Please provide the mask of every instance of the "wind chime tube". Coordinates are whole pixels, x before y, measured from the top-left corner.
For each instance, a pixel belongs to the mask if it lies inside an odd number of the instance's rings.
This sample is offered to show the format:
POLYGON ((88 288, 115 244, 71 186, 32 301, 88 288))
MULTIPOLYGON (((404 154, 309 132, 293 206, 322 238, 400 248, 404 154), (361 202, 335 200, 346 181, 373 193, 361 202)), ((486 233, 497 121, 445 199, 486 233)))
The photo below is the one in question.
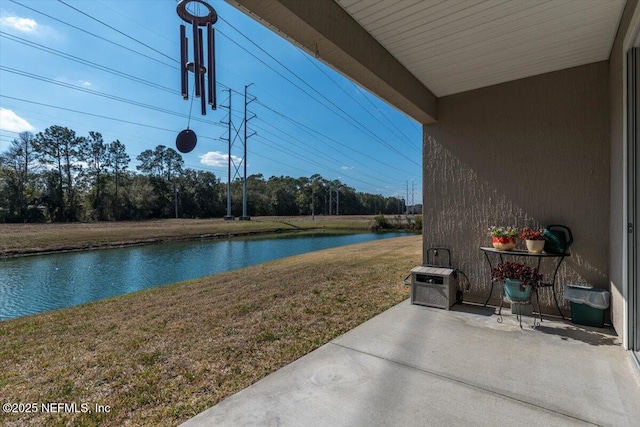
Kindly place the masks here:
MULTIPOLYGON (((197 82, 200 87, 201 99, 201 114, 206 116, 206 103, 205 80, 205 76, 201 69, 197 82)), ((204 53, 203 55, 204 45, 203 47, 204 42, 203 33, 202 29, 198 29, 199 41, 199 51, 198 49, 199 63, 204 67, 204 53)))
POLYGON ((184 25, 180 25, 180 55, 181 59, 180 63, 181 85, 181 92, 183 99, 188 100, 188 71, 186 65, 188 58, 188 41, 186 37, 186 28, 184 25))
POLYGON ((199 35, 198 26, 196 22, 192 22, 193 30, 193 40, 194 70, 193 69, 194 74, 195 96, 199 97, 202 95, 200 90, 201 88, 199 83, 200 79, 199 77, 201 72, 200 68, 201 66, 199 53, 201 40, 199 39, 199 35))
POLYGON ((217 97, 215 85, 216 81, 215 58, 215 36, 213 27, 211 23, 208 23, 207 26, 208 48, 208 65, 207 69, 208 73, 208 90, 209 94, 208 98, 213 110, 217 109, 217 97))

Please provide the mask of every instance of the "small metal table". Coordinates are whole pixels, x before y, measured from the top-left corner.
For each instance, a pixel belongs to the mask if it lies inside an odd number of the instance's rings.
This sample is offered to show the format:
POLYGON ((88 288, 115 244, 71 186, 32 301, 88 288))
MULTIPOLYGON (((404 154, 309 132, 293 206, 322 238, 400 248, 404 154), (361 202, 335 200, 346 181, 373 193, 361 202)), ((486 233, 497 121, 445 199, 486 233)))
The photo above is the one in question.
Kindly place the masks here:
MULTIPOLYGON (((493 268, 489 254, 489 253, 496 254, 499 256, 500 263, 504 262, 504 256, 537 258, 537 269, 540 269, 541 260, 544 258, 551 258, 557 260, 552 280, 549 282, 542 282, 540 287, 545 288, 550 287, 552 290, 555 303, 558 310, 564 321, 564 316, 559 305, 556 293, 555 284, 559 268, 565 258, 571 255, 568 253, 557 254, 553 253, 531 253, 526 250, 521 250, 517 249, 505 251, 496 249, 492 247, 480 247, 480 249, 484 254, 490 268, 493 268)), ((484 304, 486 307, 493 293, 494 283, 492 280, 491 285, 491 289, 488 297, 484 304)))

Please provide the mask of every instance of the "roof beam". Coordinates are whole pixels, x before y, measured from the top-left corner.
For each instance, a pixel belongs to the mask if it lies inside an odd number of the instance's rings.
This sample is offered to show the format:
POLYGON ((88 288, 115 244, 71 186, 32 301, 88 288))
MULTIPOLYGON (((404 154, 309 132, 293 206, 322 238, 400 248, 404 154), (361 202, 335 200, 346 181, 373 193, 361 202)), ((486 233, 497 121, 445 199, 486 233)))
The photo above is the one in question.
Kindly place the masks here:
POLYGON ((403 112, 423 124, 433 123, 437 117, 437 97, 415 77, 359 24, 333 0, 226 0, 231 4, 290 40, 341 73, 377 95, 403 112))

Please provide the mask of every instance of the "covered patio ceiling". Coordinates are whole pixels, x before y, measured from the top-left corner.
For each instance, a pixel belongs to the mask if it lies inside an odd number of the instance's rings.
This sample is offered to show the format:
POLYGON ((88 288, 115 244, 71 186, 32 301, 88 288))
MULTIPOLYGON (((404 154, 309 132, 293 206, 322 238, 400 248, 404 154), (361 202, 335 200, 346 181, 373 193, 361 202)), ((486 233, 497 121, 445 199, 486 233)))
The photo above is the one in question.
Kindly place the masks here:
POLYGON ((608 59, 624 6, 625 0, 358 0, 335 0, 338 4, 404 66, 438 97, 444 96, 527 77, 608 59))
POLYGON ((423 124, 437 121, 437 98, 492 85, 608 59, 626 0, 304 0, 227 0, 329 65, 423 124))

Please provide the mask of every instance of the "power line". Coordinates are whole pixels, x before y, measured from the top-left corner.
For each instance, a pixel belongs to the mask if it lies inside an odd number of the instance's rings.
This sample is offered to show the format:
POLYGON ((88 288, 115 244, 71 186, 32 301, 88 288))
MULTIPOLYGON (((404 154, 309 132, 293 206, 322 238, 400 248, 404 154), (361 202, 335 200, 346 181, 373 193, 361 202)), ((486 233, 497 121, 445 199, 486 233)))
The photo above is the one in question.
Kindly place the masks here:
MULTIPOLYGON (((38 104, 39 111, 34 111, 26 109, 21 109, 22 112, 28 112, 29 114, 22 114, 22 117, 29 120, 37 119, 52 124, 69 127, 80 133, 86 133, 92 131, 98 131, 104 135, 112 135, 111 139, 118 139, 123 141, 127 141, 127 147, 128 151, 137 154, 146 147, 160 144, 169 145, 174 141, 177 131, 172 129, 167 129, 159 128, 168 136, 160 135, 151 138, 148 132, 138 132, 134 129, 133 133, 127 133, 120 127, 102 123, 98 124, 94 122, 87 124, 87 120, 83 117, 75 117, 71 118, 67 116, 62 118, 56 115, 47 114, 40 110, 48 111, 52 108, 43 108, 38 104)), ((211 137, 199 136, 199 140, 206 140, 214 143, 218 141, 211 137)), ((142 124, 143 129, 158 129, 158 127, 142 124)), ((133 125, 139 125, 136 123, 126 123, 133 125)), ((0 135, 4 132, 0 130, 0 135)), ((37 130, 31 133, 37 133, 37 130)))
POLYGON ((0 31, 0 37, 8 39, 14 42, 58 56, 74 62, 93 67, 114 75, 121 77, 152 87, 177 95, 180 95, 179 91, 149 81, 102 65, 46 46, 0 31))
MULTIPOLYGON (((161 143, 165 145, 170 145, 178 131, 171 129, 166 129, 155 126, 126 121, 109 117, 103 117, 106 119, 149 128, 158 129, 167 132, 173 136, 168 138, 160 137, 152 138, 146 137, 148 134, 144 132, 128 134, 119 128, 113 129, 101 125, 97 130, 95 125, 90 128, 83 127, 84 123, 80 117, 80 121, 73 121, 69 119, 65 119, 61 122, 58 117, 52 116, 56 119, 52 123, 69 127, 70 123, 75 131, 80 130, 86 132, 98 130, 103 134, 109 134, 114 135, 112 139, 118 139, 127 141, 127 148, 132 152, 133 145, 141 145, 145 146, 154 145, 161 143), (134 144, 129 144, 130 141, 134 144)), ((199 141, 206 140, 210 143, 216 143, 218 139, 211 137, 199 135, 199 141)), ((64 110, 70 110, 65 108, 50 106, 46 104, 38 103, 34 104, 56 108, 60 108, 64 110)), ((82 111, 71 110, 73 112, 84 114, 82 111)), ((40 112, 40 116, 51 117, 44 114, 40 112)), ((32 118, 32 116, 28 115, 24 118, 32 118)), ((93 114, 87 113, 92 116, 97 116, 93 114)))
MULTIPOLYGON (((135 81, 162 89, 174 93, 178 93, 169 88, 152 83, 118 71, 71 55, 69 55, 59 51, 16 37, 21 42, 30 46, 36 48, 50 52, 74 61, 99 68, 116 75, 131 79, 135 81)), ((125 34, 116 29, 116 28, 101 21, 84 12, 77 9, 61 0, 57 0, 61 3, 96 21, 121 34, 125 34)), ((133 37, 127 35, 127 37, 157 52, 162 53, 133 37)), ((273 59, 277 61, 280 65, 285 66, 282 63, 262 49, 261 50, 269 55, 273 59)), ((14 37, 9 35, 8 35, 10 37, 14 37)))
MULTIPOLYGON (((318 136, 319 135, 342 147, 344 147, 358 154, 369 158, 391 168, 392 166, 373 158, 362 152, 340 142, 301 123, 290 117, 289 117, 258 101, 257 103, 265 107, 270 111, 277 114, 300 127, 307 134, 321 142, 324 143, 318 136), (317 133, 315 134, 310 133, 309 130, 317 133)), ((259 121, 299 143, 302 144, 310 150, 329 161, 335 162, 335 158, 330 158, 326 151, 322 151, 316 148, 308 142, 294 136, 289 133, 284 131, 281 126, 277 126, 274 122, 258 118, 259 121)), ((336 148, 331 148, 337 153, 347 159, 369 168, 369 165, 350 156, 343 151, 336 148)), ((261 126, 254 125, 255 128, 268 133, 278 138, 283 138, 261 126)), ((394 179, 397 177, 392 177, 382 174, 378 174, 390 179, 394 179)), ((240 115, 243 113, 237 109, 232 111, 240 115)), ((227 89, 242 95, 241 93, 230 88, 227 89)), ((239 130, 234 127, 236 132, 239 130)), ((368 175, 362 172, 363 175, 368 175)))
POLYGON ((59 19, 33 8, 24 5, 20 3, 15 0, 8 0, 22 7, 44 16, 48 18, 66 25, 91 36, 97 38, 106 42, 114 45, 126 50, 154 61, 171 68, 175 68, 175 65, 168 64, 157 59, 147 55, 105 38, 92 33, 88 31, 59 19))
POLYGON ((288 121, 300 127, 304 131, 308 134, 314 136, 318 135, 336 144, 382 165, 387 167, 394 168, 389 164, 384 162, 367 154, 357 150, 352 147, 326 135, 304 124, 282 113, 277 111, 263 103, 258 101, 257 103, 263 107, 282 117, 288 121))
MULTIPOLYGON (((335 164, 338 156, 331 157, 326 151, 322 151, 317 149, 310 144, 283 131, 275 126, 271 125, 273 128, 278 130, 288 137, 298 142, 306 147, 306 149, 311 151, 317 156, 321 157, 326 161, 331 162, 331 164, 335 164)), ((374 179, 389 183, 389 181, 379 180, 382 175, 387 178, 394 179, 380 173, 376 178, 364 172, 360 171, 361 175, 374 179)), ((259 129, 278 138, 282 138, 281 137, 270 131, 266 129, 255 126, 258 130, 259 129)), ((309 157, 303 156, 305 160, 312 161, 310 162, 316 163, 315 160, 311 160, 309 157)), ((355 162, 362 164, 366 166, 367 165, 355 159, 348 157, 355 162)), ((344 154, 338 152, 339 155, 344 156, 344 154)), ((262 122, 269 124, 268 122, 264 121, 262 122)), ((323 165, 322 167, 327 167, 323 165)))
MULTIPOLYGON (((86 112, 53 105, 23 99, 9 96, 4 96, 5 98, 47 107, 54 108, 66 111, 97 117, 129 124, 161 130, 173 133, 175 133, 174 129, 161 128, 161 127, 139 123, 107 116, 99 115, 86 112)), ((287 152, 296 157, 309 163, 314 164, 323 169, 339 173, 354 180, 371 186, 371 182, 360 180, 350 175, 342 170, 337 170, 317 162, 310 158, 299 154, 280 145, 263 137, 259 137, 264 141, 269 143, 273 146, 280 147, 282 152, 287 152)), ((261 156, 281 164, 283 163, 275 160, 263 155, 261 156)), ((214 140, 213 138, 207 137, 202 137, 200 138, 214 140)), ((330 162, 333 159, 327 158, 330 162)), ((362 174, 367 176, 367 174, 362 174)))
MULTIPOLYGON (((293 156, 308 163, 313 164, 327 171, 336 172, 354 181, 367 185, 372 185, 372 182, 361 180, 348 174, 341 170, 338 170, 318 162, 308 157, 295 152, 273 141, 261 136, 258 136, 259 139, 271 146, 276 148, 280 153, 288 153, 293 156)), ((161 130, 172 133, 177 132, 173 129, 169 129, 156 126, 139 123, 107 116, 99 115, 49 104, 37 102, 9 96, 2 96, 5 98, 19 101, 41 106, 58 109, 85 115, 97 117, 124 123, 161 130)), ((276 163, 281 164, 306 173, 310 173, 310 171, 302 169, 261 154, 261 157, 276 163)), ((200 166, 193 166, 218 172, 222 169, 216 169, 212 167, 208 167, 203 164, 200 166)), ((199 138, 215 141, 215 139, 210 137, 201 137, 199 138)), ((11 142, 10 138, 7 142, 11 142)))
POLYGON ((93 20, 135 42, 140 44, 145 47, 167 58, 172 61, 180 63, 175 58, 171 57, 166 54, 139 40, 130 36, 127 34, 104 22, 80 10, 75 7, 70 5, 62 0, 58 0, 58 2, 87 17, 93 20))
POLYGON ((396 129, 396 131, 400 133, 410 145, 411 147, 416 148, 420 154, 422 149, 415 145, 407 135, 392 121, 388 118, 386 114, 383 113, 377 105, 373 103, 367 95, 358 85, 353 82, 349 80, 351 83, 358 91, 362 97, 366 99, 369 103, 371 105, 377 110, 381 117, 382 117, 390 124, 396 129))
POLYGON ((159 37, 160 37, 175 45, 179 44, 175 38, 171 39, 165 36, 165 34, 158 32, 147 26, 142 23, 130 18, 130 17, 111 7, 107 4, 102 1, 98 1, 102 6, 117 14, 131 22, 135 23, 137 27, 145 28, 145 29, 159 37))
MULTIPOLYGON (((147 104, 142 103, 124 98, 109 94, 73 85, 23 71, 0 65, 0 70, 23 76, 29 78, 53 84, 75 90, 110 99, 136 106, 184 118, 189 118, 188 115, 147 104)), ((217 125, 217 123, 197 118, 192 118, 192 119, 200 122, 215 125, 217 125)))
MULTIPOLYGON (((243 49, 284 78, 300 90, 317 101, 326 108, 350 124, 359 128, 375 140, 404 158, 418 166, 422 166, 388 143, 377 136, 350 114, 311 85, 304 79, 299 76, 261 47, 230 23, 222 18, 219 18, 239 34, 284 68, 285 69, 322 98, 328 102, 344 115, 337 114, 335 110, 329 108, 296 84, 253 54, 244 48, 243 49), (349 118, 354 123, 349 123, 344 116, 349 118)), ((239 44, 232 40, 236 44, 240 46, 239 44)))
MULTIPOLYGON (((341 142, 335 139, 331 138, 316 130, 312 128, 305 125, 299 126, 302 124, 296 120, 286 116, 270 108, 265 106, 267 108, 276 114, 280 117, 284 118, 287 122, 296 124, 298 126, 306 133, 319 140, 324 144, 328 141, 336 144, 341 147, 348 149, 360 155, 389 167, 393 167, 392 166, 381 161, 353 148, 348 145, 341 142), (319 135, 327 141, 324 141, 318 138, 319 135)), ((321 102, 312 95, 305 91, 293 82, 288 78, 267 64, 255 55, 242 46, 237 44, 229 37, 225 35, 225 36, 252 56, 271 69, 287 81, 296 87, 301 90, 313 99, 317 101, 326 108, 330 109, 332 112, 337 113, 326 105, 321 102)), ((91 35, 97 37, 114 45, 135 53, 140 54, 140 52, 138 52, 125 46, 120 45, 109 40, 101 37, 96 36, 80 28, 60 20, 47 15, 23 5, 13 0, 12 1, 17 4, 33 11, 41 14, 62 23, 68 25, 81 31, 91 35)), ((119 75, 124 78, 139 79, 134 76, 127 75, 126 73, 117 74, 117 73, 121 73, 116 70, 110 69, 107 67, 101 69, 106 72, 116 73, 116 75, 119 75)), ((98 96, 103 96, 111 99, 115 99, 122 102, 133 101, 118 97, 114 95, 106 94, 102 94, 98 96)), ((75 90, 80 90, 91 93, 95 94, 99 93, 92 93, 98 91, 92 91, 70 85, 65 87, 71 88, 75 90)), ((168 91, 168 92, 177 93, 177 91, 173 91, 166 87, 159 85, 155 86, 160 89, 168 91)), ((143 84, 149 84, 154 85, 154 83, 147 81, 143 79, 133 80, 143 84)), ((108 27, 114 31, 118 32, 122 34, 120 31, 106 23, 100 21, 100 23, 108 27)), ((281 62, 276 59, 271 55, 267 53, 264 49, 260 48, 266 54, 281 65, 284 66, 281 62)), ((41 76, 41 80, 43 78, 50 83, 54 83, 63 86, 60 82, 54 82, 41 76)), ((146 106, 143 104, 137 105, 141 103, 133 103, 133 105, 140 106, 144 108, 148 108, 153 106, 146 106)), ((90 65, 94 66, 98 64, 87 61, 82 63, 86 65, 90 65)), ((145 44, 136 39, 132 37, 128 37, 131 39, 145 46, 145 44)), ((299 79, 303 80, 289 69, 285 67, 285 69, 296 76, 299 79)), ((72 59, 75 57, 66 58, 71 60, 84 61, 80 58, 72 59)), ((218 125, 220 124, 200 120, 201 122, 211 124, 218 125)), ((184 117, 186 116, 176 113, 172 112, 168 112, 168 113, 184 117)), ((33 75, 29 76, 25 76, 25 74, 21 74, 26 77, 37 78, 38 76, 33 75)), ((96 19, 83 12, 79 12, 86 15, 86 16, 95 20, 96 19)), ((267 123, 267 124, 276 128, 278 127, 271 123, 267 123)), ((48 49, 40 44, 41 50, 48 49)), ((153 50, 161 54, 161 52, 150 47, 153 50)), ((69 7, 71 7, 65 3, 61 1, 61 3, 69 7)), ((231 26, 235 30, 239 32, 235 27, 231 26)), ((147 57, 156 61, 156 59, 149 57, 147 57)), ((221 83, 220 83, 221 86, 227 86, 221 83)), ((237 93, 241 93, 240 92, 233 90, 237 93)), ((104 117, 102 116, 93 115, 99 117, 104 117)), ((330 99, 329 102, 334 103, 330 99)), ((307 143, 307 147, 311 145, 307 143)), ((49 53, 56 53, 49 51, 49 53)), ((419 167, 421 165, 415 164, 419 167)), ((38 48, 34 46, 30 47, 38 48)), ((128 121, 122 121, 126 123, 128 121)), ((348 123, 352 125, 354 123, 348 123)), ((168 64, 161 62, 166 65, 168 64)), ((16 71, 21 71, 19 70, 13 70, 16 71)), ((252 40, 246 38, 250 41, 252 40)), ((257 45, 252 42, 252 44, 257 45)), ((243 35, 245 38, 247 37, 243 35)), ((168 131, 168 129, 164 129, 168 131)))
POLYGON ((282 152, 288 152, 292 156, 298 158, 314 165, 328 171, 336 172, 349 178, 355 181, 357 181, 366 185, 372 185, 372 183, 367 181, 362 180, 349 175, 342 170, 337 170, 327 166, 321 164, 308 157, 301 155, 290 150, 272 141, 268 140, 263 137, 260 137, 263 141, 272 146, 276 146, 280 148, 282 152))
MULTIPOLYGON (((174 129, 163 128, 158 126, 141 123, 137 121, 136 122, 118 118, 107 116, 100 114, 95 114, 84 111, 76 110, 59 106, 43 103, 10 96, 4 95, 0 97, 14 100, 33 104, 61 110, 90 116, 119 122, 154 129, 175 133, 177 131, 174 129)), ((222 126, 216 123, 212 123, 215 125, 222 126)), ((208 138, 210 137, 202 137, 204 138, 208 138)), ((214 138, 210 138, 210 139, 214 140, 214 138)))
MULTIPOLYGON (((326 108, 333 113, 344 119, 345 118, 341 116, 329 107, 327 106, 294 82, 292 81, 277 70, 268 64, 241 45, 231 38, 225 34, 221 33, 223 36, 236 45, 259 61, 287 81, 292 85, 304 93, 311 98, 317 101, 321 105, 326 108)), ((328 101, 334 105, 339 109, 341 109, 331 101, 328 101)), ((352 123, 346 122, 353 126, 355 125, 352 123)), ((416 163, 417 166, 421 166, 420 165, 416 163)), ((346 112, 345 115, 349 116, 346 112)), ((300 78, 296 74, 296 77, 300 78)))
MULTIPOLYGON (((309 143, 302 140, 284 131, 281 127, 276 125, 270 121, 264 120, 259 118, 258 120, 295 141, 302 144, 310 150, 314 152, 328 161, 335 163, 335 157, 332 158, 328 156, 326 151, 318 150, 309 143)), ((271 108, 260 102, 257 102, 268 109, 268 110, 281 116, 301 127, 304 132, 306 133, 322 142, 317 136, 312 134, 306 130, 309 129, 336 143, 341 146, 351 149, 360 155, 368 157, 365 153, 344 145, 338 141, 318 132, 307 126, 271 108)), ((349 159, 366 167, 368 167, 368 165, 354 158, 339 150, 334 148, 335 152, 349 159)), ((264 131, 278 138, 282 138, 282 137, 266 129, 266 128, 254 125, 255 128, 264 131)), ((397 177, 392 177, 381 174, 378 175, 394 180, 397 177)), ((243 112, 236 110, 232 110, 240 115, 243 112)), ((363 175, 371 177, 370 175, 360 172, 363 175)), ((381 182, 391 183, 392 182, 382 180, 381 182)), ((376 158, 370 158, 373 160, 378 161, 376 158)), ((236 93, 241 94, 240 92, 236 91, 236 93)), ((386 165, 391 168, 391 165, 386 165)), ((309 158, 303 158, 306 160, 309 158)))
MULTIPOLYGON (((234 26, 222 18, 219 18, 223 21, 247 40, 280 65, 313 90, 341 111, 348 115, 347 113, 321 93, 310 85, 303 79, 268 52, 262 48, 241 32, 234 26)), ((121 34, 125 35, 132 40, 140 44, 166 56, 158 50, 144 43, 133 37, 129 36, 112 26, 101 21, 94 17, 71 6, 61 0, 59 2, 81 13, 89 18, 94 20, 121 34)), ((259 58, 219 30, 218 31, 241 48, 285 79, 296 87, 304 92, 309 96, 315 99, 316 98, 309 94, 289 79, 267 64, 259 58)), ((355 119, 349 115, 349 117, 353 120, 368 133, 384 145, 396 152, 402 155, 399 151, 375 135, 372 134, 370 130, 362 125, 355 119)), ((371 157, 369 159, 378 160, 371 157)), ((420 165, 414 162, 418 167, 420 165)), ((318 66, 314 63, 316 67, 318 66)))
MULTIPOLYGON (((389 168, 393 168, 393 166, 369 155, 337 140, 300 122, 295 119, 280 112, 259 101, 255 102, 275 114, 300 128, 304 132, 315 139, 323 143, 325 143, 320 137, 337 145, 369 159, 389 168)), ((310 144, 303 141, 282 130, 282 128, 268 121, 262 119, 258 119, 262 122, 266 124, 291 138, 294 140, 304 144, 317 152, 323 153, 322 152, 312 147, 310 144)), ((368 165, 350 156, 337 148, 332 149, 346 158, 354 161, 368 167, 368 165)), ((237 93, 241 94, 239 91, 231 90, 237 93)), ((242 112, 234 110, 237 114, 242 112)))
MULTIPOLYGON (((367 108, 348 91, 341 85, 315 61, 305 52, 301 48, 297 48, 298 52, 319 71, 323 74, 338 88, 361 107, 363 111, 370 115, 375 120, 379 119, 371 113, 369 108, 367 108)), ((369 102, 380 114, 383 118, 393 125, 398 132, 402 135, 409 144, 410 147, 415 148, 408 137, 383 114, 378 107, 374 104, 366 97, 365 97, 369 102)), ((347 78, 346 78, 359 92, 364 97, 360 88, 354 82, 347 78)), ((392 133, 396 133, 387 126, 383 124, 383 126, 392 133)))

